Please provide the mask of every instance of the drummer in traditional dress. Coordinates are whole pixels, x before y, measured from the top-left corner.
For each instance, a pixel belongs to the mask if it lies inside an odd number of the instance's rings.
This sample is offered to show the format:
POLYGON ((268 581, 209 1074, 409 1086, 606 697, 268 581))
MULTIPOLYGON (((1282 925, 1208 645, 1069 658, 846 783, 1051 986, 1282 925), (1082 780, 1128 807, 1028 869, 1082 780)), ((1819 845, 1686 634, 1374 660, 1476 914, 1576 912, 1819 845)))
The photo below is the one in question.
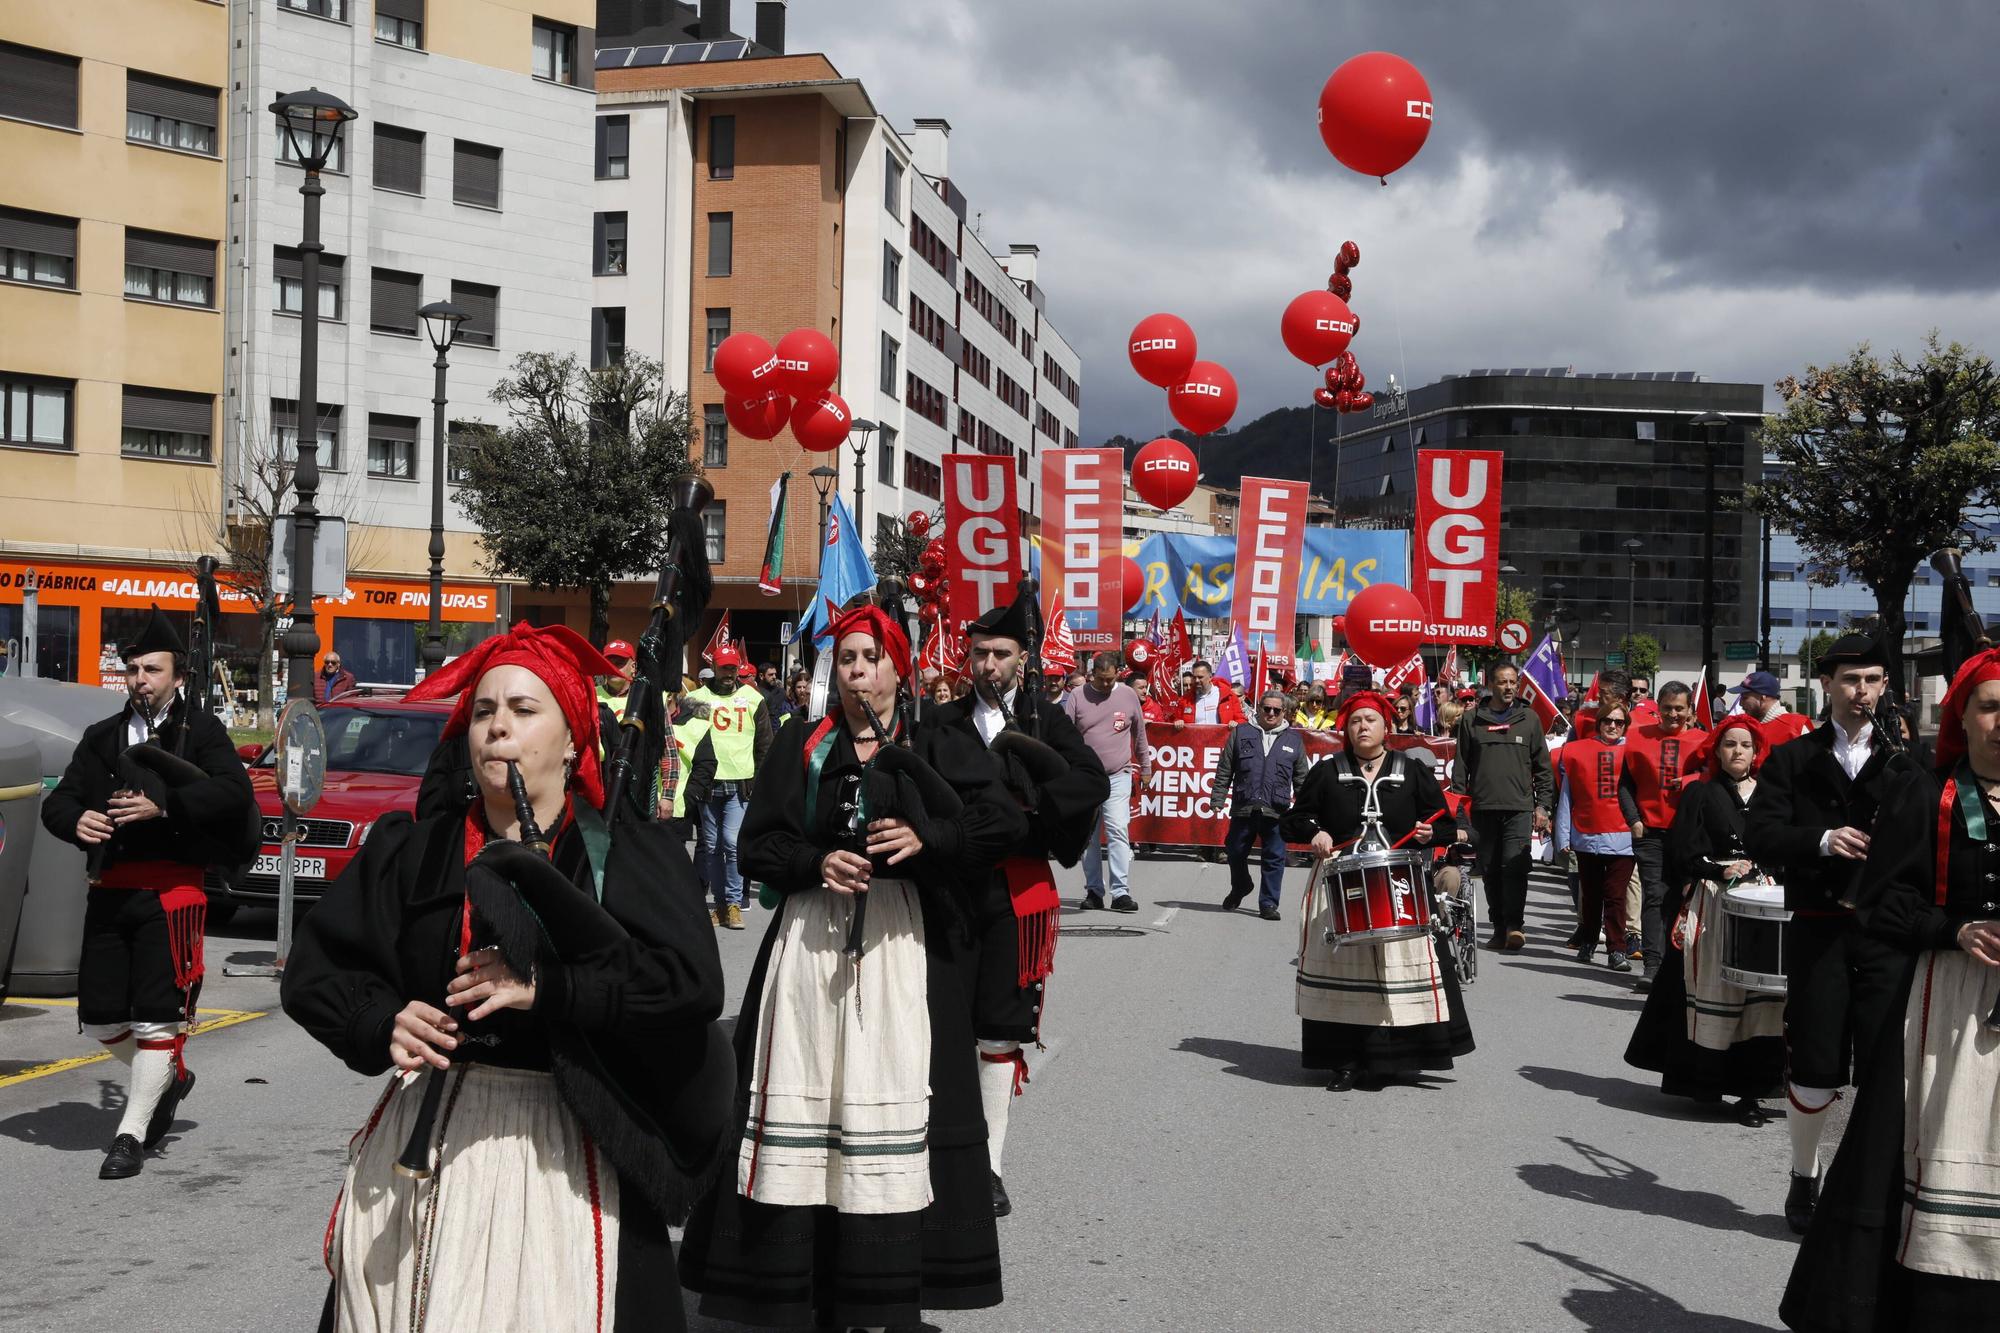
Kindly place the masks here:
MULTIPOLYGON (((1749 989, 1725 977, 1731 928, 1742 932, 1745 916, 1730 916, 1735 896, 1761 911, 1782 911, 1782 888, 1763 883, 1744 846, 1745 814, 1768 743, 1765 733, 1753 718, 1733 714, 1714 733, 1706 777, 1684 788, 1665 857, 1669 884, 1689 886, 1670 903, 1673 923, 1660 971, 1624 1057, 1629 1065, 1662 1073, 1664 1092, 1708 1102, 1735 1095, 1746 1123, 1765 1123, 1759 1098, 1775 1093, 1784 1075, 1782 966, 1778 955, 1758 962, 1779 981, 1779 989, 1749 989)), ((1778 941, 1776 920, 1763 938, 1778 941)))
MULTIPOLYGON (((1337 885, 1327 876, 1336 867, 1322 867, 1304 901, 1303 937, 1297 972, 1297 1007, 1302 1023, 1302 1062, 1307 1069, 1332 1071, 1328 1090, 1377 1089, 1404 1071, 1447 1069, 1475 1047, 1453 967, 1441 964, 1430 930, 1378 943, 1328 940, 1337 885)), ((1407 920, 1415 896, 1430 892, 1423 876, 1432 845, 1451 842, 1455 829, 1442 791, 1425 758, 1385 748, 1394 706, 1373 690, 1355 693, 1342 705, 1336 724, 1346 748, 1313 767, 1281 825, 1287 840, 1308 843, 1321 863, 1373 837, 1420 853, 1389 871, 1393 918, 1407 920)))
POLYGON ((2000 650, 1988 650, 1963 664, 1942 704, 1934 776, 1920 771, 1885 794, 1856 903, 1860 930, 1892 952, 1900 965, 1899 1020, 1886 1025, 1881 1040, 1861 1056, 1860 1092, 1793 1270, 1780 1312, 1789 1327, 1814 1333, 1991 1329, 2000 1324, 2000 1046, 2000 767, 2000 650))
POLYGON ((978 902, 998 863, 1026 843, 1028 822, 978 737, 930 721, 912 724, 900 696, 914 685, 908 638, 886 611, 864 605, 839 615, 831 625, 838 703, 824 720, 787 719, 778 733, 747 811, 741 842, 746 872, 782 898, 751 973, 735 1033, 739 1063, 737 1170, 697 1208, 681 1248, 681 1272, 708 1316, 758 1326, 841 1328, 916 1325, 925 1310, 982 1308, 1001 1302, 1001 1272, 968 976, 978 902))

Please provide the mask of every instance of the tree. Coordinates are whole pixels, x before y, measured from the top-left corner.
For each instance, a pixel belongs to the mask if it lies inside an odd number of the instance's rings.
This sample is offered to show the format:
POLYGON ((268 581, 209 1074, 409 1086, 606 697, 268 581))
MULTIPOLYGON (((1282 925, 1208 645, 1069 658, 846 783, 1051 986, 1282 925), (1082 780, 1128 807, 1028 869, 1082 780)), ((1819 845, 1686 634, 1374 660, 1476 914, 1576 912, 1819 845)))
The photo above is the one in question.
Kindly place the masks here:
POLYGON ((1799 656, 1802 672, 1809 686, 1818 672, 1817 666, 1839 637, 1829 631, 1821 630, 1802 640, 1799 656))
POLYGON ((461 504, 482 535, 490 571, 523 579, 538 589, 587 587, 590 598, 590 639, 601 646, 608 636, 611 587, 618 577, 649 573, 664 560, 668 540, 667 497, 672 479, 688 470, 691 421, 687 396, 665 387, 660 363, 630 352, 620 364, 589 370, 573 355, 524 352, 491 395, 513 418, 505 428, 471 427, 462 461, 461 504))
POLYGON ((931 540, 942 535, 942 508, 929 512, 930 526, 921 536, 910 530, 906 519, 884 515, 879 524, 871 562, 879 579, 892 577, 906 580, 919 568, 924 550, 931 540))
POLYGON ((1914 364, 1898 352, 1885 364, 1863 343, 1844 362, 1780 379, 1775 386, 1787 405, 1782 413, 1764 419, 1756 441, 1778 465, 1763 484, 1746 489, 1745 502, 1777 526, 1789 528, 1813 559, 1844 570, 1873 590, 1890 656, 1890 680, 1900 689, 1903 680, 1904 604, 1916 571, 1931 552, 1951 544, 1971 552, 1994 547, 1967 526, 1968 511, 2000 503, 2000 384, 1991 359, 1954 342, 1943 346, 1933 330, 1914 364))
POLYGON ((1498 647, 1499 627, 1508 620, 1517 619, 1532 626, 1534 622, 1535 596, 1526 589, 1502 580, 1497 586, 1494 634, 1496 640, 1490 645, 1466 646, 1462 651, 1463 655, 1483 672, 1487 666, 1496 661, 1514 657, 1498 647))
POLYGON ((1658 672, 1661 658, 1661 644, 1652 635, 1634 634, 1620 640, 1618 650, 1625 656, 1625 668, 1632 676, 1651 678, 1658 672))

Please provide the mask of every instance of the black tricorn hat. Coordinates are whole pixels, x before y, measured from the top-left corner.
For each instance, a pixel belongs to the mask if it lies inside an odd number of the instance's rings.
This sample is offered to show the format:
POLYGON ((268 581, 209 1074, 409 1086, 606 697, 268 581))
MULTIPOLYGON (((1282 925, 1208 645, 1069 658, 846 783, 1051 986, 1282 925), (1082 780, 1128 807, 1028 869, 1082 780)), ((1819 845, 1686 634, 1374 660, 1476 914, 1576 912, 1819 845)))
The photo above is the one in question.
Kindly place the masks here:
POLYGON ((969 636, 974 634, 1009 638, 1025 646, 1031 637, 1030 605, 1026 597, 1018 592, 1016 597, 1004 606, 997 605, 965 625, 965 633, 969 636))
POLYGON ((187 651, 186 645, 172 624, 161 611, 157 603, 152 603, 149 617, 138 635, 124 645, 121 651, 121 659, 127 662, 137 656, 161 652, 185 655, 187 651))
POLYGON ((1851 633, 1840 636, 1827 651, 1819 656, 1816 663, 1816 671, 1828 675, 1840 667, 1874 666, 1888 667, 1888 657, 1882 639, 1876 634, 1851 633))

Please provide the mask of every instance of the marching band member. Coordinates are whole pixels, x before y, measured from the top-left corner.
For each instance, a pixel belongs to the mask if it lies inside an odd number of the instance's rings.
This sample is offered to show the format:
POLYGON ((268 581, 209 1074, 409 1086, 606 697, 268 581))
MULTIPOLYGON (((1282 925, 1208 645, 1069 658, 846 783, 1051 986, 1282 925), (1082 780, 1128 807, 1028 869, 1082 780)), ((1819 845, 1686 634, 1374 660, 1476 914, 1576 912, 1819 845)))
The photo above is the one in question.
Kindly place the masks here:
POLYGON ((50 834, 85 849, 90 867, 78 981, 78 1022, 130 1073, 124 1112, 99 1172, 101 1179, 125 1179, 141 1173, 144 1153, 159 1146, 196 1079, 182 1058, 204 971, 205 869, 210 863, 244 864, 255 854, 259 826, 251 783, 223 725, 182 692, 187 673, 186 647, 155 604, 141 634, 122 649, 129 697, 123 710, 86 728, 59 783, 45 798, 40 816, 50 834))
POLYGON ((1860 1333, 1993 1328, 2000 1313, 2000 1094, 2000 1054, 1994 1038, 2000 997, 2000 724, 2000 650, 1987 650, 1962 665, 1941 707, 1935 776, 1917 771, 1886 791, 1856 902, 1859 928, 1897 959, 1902 1020, 1883 1024, 1882 1038, 1864 1053, 1859 1095, 1793 1269, 1780 1312, 1792 1329, 1860 1333))
POLYGON ((685 851, 661 823, 625 820, 607 841, 593 678, 614 668, 573 631, 519 624, 426 678, 409 698, 459 698, 443 736, 465 739, 476 791, 472 804, 417 821, 396 813, 379 820, 356 860, 303 922, 280 990, 286 1013, 360 1074, 398 1071, 349 1149, 350 1161, 327 1234, 325 1259, 332 1277, 321 1329, 417 1331, 423 1329, 675 1330, 685 1328, 666 1227, 689 1208, 722 1141, 729 1061, 701 1061, 724 995, 719 955, 685 851), (708 1127, 677 1139, 684 1101, 706 1091, 708 1127), (507 931, 541 942, 523 962, 507 931), (547 829, 548 858, 522 845, 547 829), (509 788, 510 761, 525 787, 519 801, 509 788))
POLYGON ((707 1315, 752 1325, 841 1327, 917 1324, 922 1310, 982 1308, 1001 1301, 1001 1272, 968 982, 976 892, 1027 835, 1027 823, 993 759, 955 728, 906 722, 898 694, 912 682, 909 640, 886 611, 865 604, 838 616, 831 626, 839 704, 825 720, 786 720, 758 782, 743 829, 746 871, 782 899, 754 965, 735 1032, 741 1076, 734 1122, 740 1134, 736 1174, 699 1204, 681 1246, 681 1272, 707 1315))
POLYGON ((1661 968, 1626 1053, 1627 1064, 1662 1073, 1665 1093, 1708 1101, 1736 1095, 1745 1121, 1759 1125, 1765 1120, 1757 1099, 1776 1090, 1784 1076, 1783 997, 1750 992, 1722 977, 1721 893, 1727 886, 1748 880, 1756 870, 1743 845, 1747 804, 1759 785, 1755 772, 1769 748, 1768 736, 1755 718, 1733 714, 1714 732, 1706 778, 1685 786, 1667 847, 1667 871, 1670 885, 1690 885, 1685 896, 1672 899, 1674 928, 1669 934, 1661 968))
MULTIPOLYGON (((1302 1023, 1302 1063, 1308 1069, 1333 1071, 1328 1090, 1376 1089, 1404 1070, 1447 1069, 1475 1047, 1453 967, 1440 963, 1432 935, 1374 945, 1346 943, 1336 948, 1326 940, 1328 912, 1325 893, 1308 893, 1304 908, 1304 937, 1297 972, 1297 1007, 1302 1023)), ((1325 860, 1364 833, 1364 817, 1379 818, 1388 840, 1422 848, 1451 842, 1455 826, 1428 762, 1385 747, 1393 705, 1373 690, 1354 694, 1342 706, 1336 725, 1347 747, 1312 768, 1281 826, 1287 839, 1310 843, 1316 860, 1325 860)), ((1411 892, 1428 892, 1420 877, 1411 892)))

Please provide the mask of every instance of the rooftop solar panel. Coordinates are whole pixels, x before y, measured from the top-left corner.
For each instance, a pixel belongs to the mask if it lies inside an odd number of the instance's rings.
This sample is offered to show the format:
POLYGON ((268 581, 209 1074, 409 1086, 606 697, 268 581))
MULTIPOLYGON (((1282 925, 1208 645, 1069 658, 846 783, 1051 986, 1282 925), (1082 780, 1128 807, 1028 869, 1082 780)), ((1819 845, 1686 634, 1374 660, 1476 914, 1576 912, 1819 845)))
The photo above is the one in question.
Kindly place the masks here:
POLYGON ((651 67, 665 64, 668 53, 674 48, 664 45, 649 45, 636 48, 630 64, 631 67, 651 67))
POLYGON ((666 63, 670 65, 676 65, 688 63, 699 63, 703 58, 710 44, 702 42, 678 43, 671 50, 666 63))
POLYGON ((609 47, 598 49, 595 54, 594 67, 601 70, 623 67, 633 52, 631 47, 609 47))
POLYGON ((749 46, 748 40, 739 38, 713 43, 705 57, 706 61, 734 60, 742 57, 749 46))

